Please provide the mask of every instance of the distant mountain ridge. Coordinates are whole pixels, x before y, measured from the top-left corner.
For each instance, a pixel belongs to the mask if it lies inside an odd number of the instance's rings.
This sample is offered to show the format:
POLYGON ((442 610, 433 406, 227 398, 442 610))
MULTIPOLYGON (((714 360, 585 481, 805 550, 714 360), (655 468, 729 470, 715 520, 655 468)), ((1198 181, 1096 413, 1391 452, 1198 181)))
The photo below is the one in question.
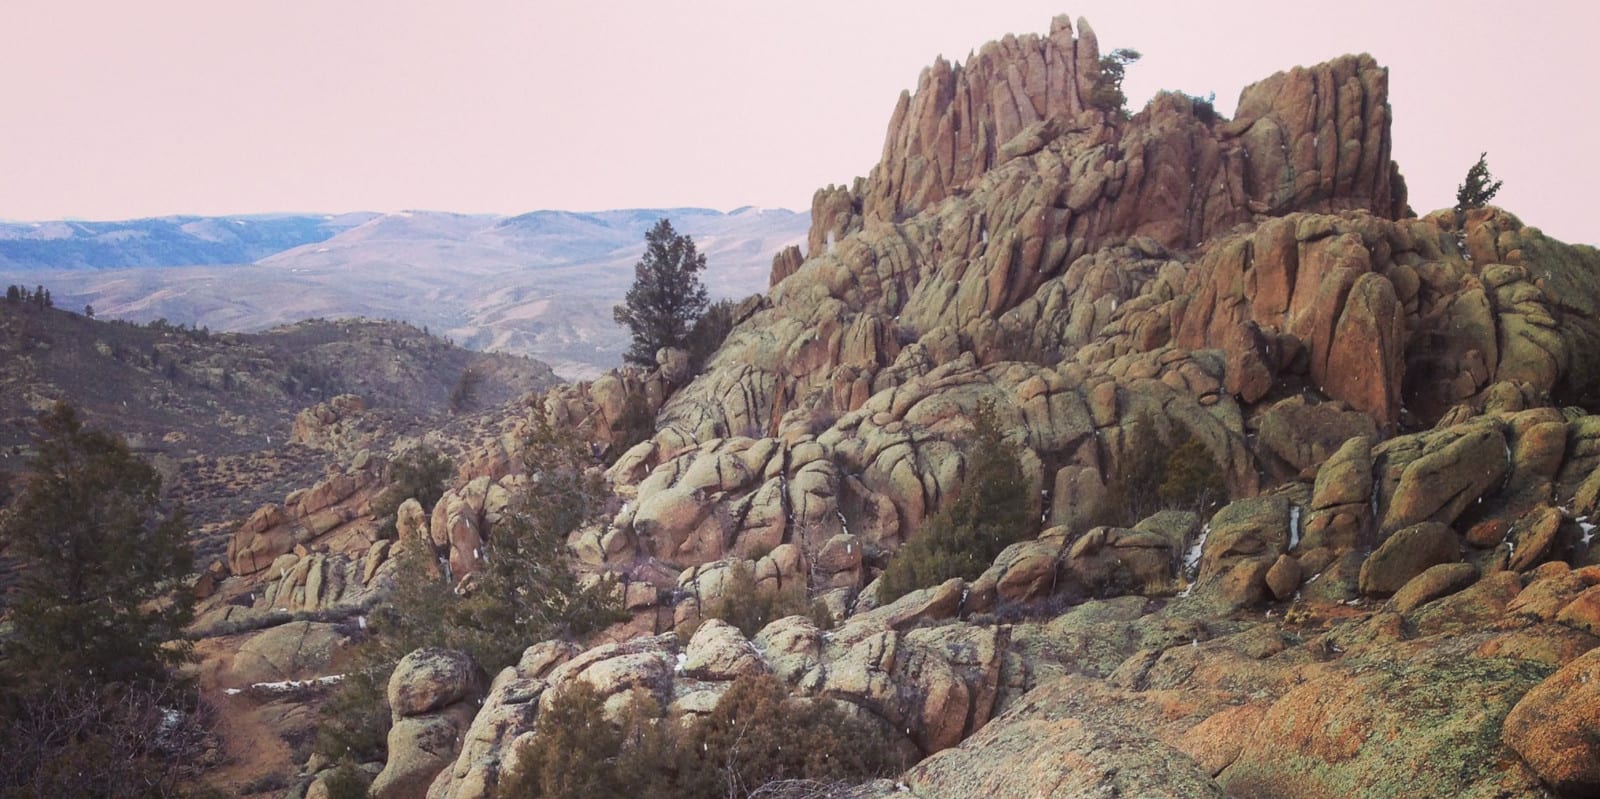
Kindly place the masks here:
POLYGON ((56 220, 41 222, 0 222, 0 269, 97 269, 142 266, 174 266, 249 263, 278 252, 327 239, 378 216, 371 212, 332 215, 318 214, 274 214, 216 217, 182 215, 117 221, 56 220))
POLYGON ((698 208, 628 209, 582 212, 543 210, 512 216, 425 211, 327 216, 168 218, 122 223, 0 223, 0 282, 46 285, 62 308, 93 305, 99 315, 145 322, 159 318, 222 331, 256 331, 312 317, 364 317, 402 320, 441 333, 469 348, 532 355, 571 377, 591 376, 618 364, 628 335, 612 321, 611 308, 624 297, 648 227, 667 217, 708 256, 705 281, 714 297, 743 297, 766 289, 773 255, 805 240, 809 213, 746 206, 727 212, 698 208), (230 265, 220 257, 227 252, 253 254, 273 242, 291 245, 230 265), (123 252, 123 269, 98 266, 114 251, 123 252), (28 257, 6 257, 6 252, 26 252, 28 257))

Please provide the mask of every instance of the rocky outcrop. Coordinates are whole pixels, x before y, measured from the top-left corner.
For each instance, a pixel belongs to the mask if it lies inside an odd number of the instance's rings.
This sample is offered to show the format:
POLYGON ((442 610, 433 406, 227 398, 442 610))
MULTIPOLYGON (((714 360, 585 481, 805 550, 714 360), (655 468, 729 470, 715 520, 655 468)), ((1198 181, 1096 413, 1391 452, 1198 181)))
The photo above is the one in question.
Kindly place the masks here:
POLYGON ((915 93, 903 93, 892 115, 882 158, 862 193, 863 216, 872 221, 900 221, 974 184, 977 179, 1008 160, 1033 155, 1062 137, 1080 137, 1087 154, 1072 165, 1074 184, 1065 206, 1076 213, 1103 196, 1114 200, 1083 227, 1090 235, 1149 233, 1170 244, 1195 243, 1254 212, 1362 208, 1393 217, 1405 207, 1404 187, 1390 158, 1387 72, 1367 57, 1347 57, 1310 69, 1297 68, 1248 87, 1240 95, 1236 119, 1222 126, 1195 109, 1190 99, 1172 95, 1159 98, 1125 131, 1115 118, 1091 102, 1100 74, 1098 37, 1080 18, 1076 37, 1068 18, 1057 17, 1048 36, 1008 37, 984 46, 964 64, 953 65, 941 59, 921 74, 915 93))
POLYGON ((375 438, 369 424, 364 428, 362 416, 367 409, 366 401, 358 395, 342 394, 303 410, 296 415, 291 429, 290 442, 315 448, 333 451, 354 451, 367 447, 375 438))
MULTIPOLYGON (((728 682, 740 677, 771 672, 785 679, 795 694, 844 701, 886 730, 902 730, 906 739, 887 745, 914 745, 927 753, 952 746, 987 722, 1000 692, 1009 632, 1004 628, 974 629, 957 624, 900 631, 888 617, 827 636, 801 616, 775 621, 749 642, 732 626, 712 619, 705 622, 682 651, 674 634, 639 638, 578 652, 575 647, 546 642, 527 649, 518 665, 497 676, 453 766, 442 773, 427 794, 434 799, 460 799, 498 796, 494 788, 514 742, 536 728, 541 710, 570 685, 585 683, 604 701, 608 712, 618 713, 632 701, 634 689, 652 693, 665 715, 676 718, 708 711, 728 682)), ((940 618, 924 608, 922 614, 905 618, 940 618)), ((920 601, 914 599, 892 615, 899 614, 920 601)))
MULTIPOLYGON (((498 759, 562 685, 586 681, 616 706, 641 687, 681 718, 706 712, 731 678, 771 671, 798 693, 847 701, 899 731, 929 759, 902 778, 915 796, 1036 795, 1105 789, 1144 795, 1449 795, 1537 795, 1542 772, 1508 756, 1496 733, 1516 699, 1582 650, 1600 620, 1589 584, 1572 569, 1589 556, 1588 516, 1600 509, 1600 425, 1553 406, 1600 387, 1600 256, 1553 242, 1497 209, 1413 218, 1390 152, 1386 71, 1364 55, 1281 73, 1245 89, 1234 120, 1219 119, 1183 95, 1161 95, 1131 119, 1090 107, 1100 56, 1093 30, 1058 19, 1047 36, 1007 37, 958 65, 938 61, 896 105, 880 165, 867 178, 816 193, 808 248, 774 258, 769 297, 749 304, 705 373, 689 381, 621 374, 549 395, 544 410, 556 422, 592 428, 602 444, 632 397, 641 397, 658 424, 655 436, 623 453, 609 473, 625 506, 571 542, 587 565, 630 574, 648 563, 658 576, 621 589, 639 630, 701 623, 684 650, 666 636, 618 642, 507 671, 438 796, 489 796, 498 759), (877 608, 870 582, 888 557, 964 487, 972 415, 990 404, 1015 448, 1043 533, 1007 549, 972 583, 954 579, 877 608), (764 591, 807 591, 842 618, 830 633, 799 617, 777 621, 750 638, 705 616, 744 569, 764 591), (1214 510, 1143 508, 1124 523, 1106 524, 1184 469, 1218 475, 1228 494, 1214 510), (1118 596, 1035 622, 1025 615, 1088 596, 1118 596), (1171 452, 1196 441, 1203 463, 1175 465, 1171 452), (1417 750, 1430 753, 1421 771, 1405 766, 1417 750)), ((484 539, 494 473, 436 508, 428 535, 452 561, 484 539)))
POLYGON ((368 504, 381 483, 384 465, 380 459, 359 455, 347 469, 332 474, 312 487, 291 492, 281 505, 264 505, 236 529, 228 541, 228 562, 232 575, 246 576, 260 572, 296 547, 316 541, 323 547, 346 553, 366 549, 376 538, 376 523, 371 519, 368 504))
POLYGON ((377 799, 421 799, 427 795, 435 776, 453 761, 460 748, 462 736, 472 724, 485 688, 482 670, 465 654, 449 650, 426 648, 411 652, 397 664, 388 684, 387 697, 392 717, 387 743, 388 756, 383 769, 373 780, 369 794, 377 799))
MULTIPOLYGON (((962 423, 979 401, 993 400, 1017 438, 1047 526, 1066 525, 1075 540, 1117 495, 1141 452, 1190 436, 1201 440, 1234 497, 1252 497, 1266 484, 1313 475, 1329 459, 1346 464, 1303 508, 1307 541, 1339 552, 1377 545, 1380 536, 1422 521, 1452 522, 1502 476, 1489 458, 1474 475, 1453 466, 1487 455, 1498 429, 1468 435, 1451 452, 1429 453, 1374 517, 1367 457, 1393 470, 1402 456, 1381 438, 1442 419, 1525 410, 1596 381, 1587 345, 1600 331, 1600 297, 1581 277, 1600 267, 1592 252, 1551 242, 1500 211, 1405 219, 1404 190, 1389 155, 1386 72, 1364 55, 1282 73, 1245 90, 1235 120, 1212 120, 1181 96, 1163 96, 1127 121, 1086 107, 1082 97, 1095 78, 1098 47, 1091 32, 1059 19, 1048 36, 1008 37, 960 65, 936 64, 897 108, 879 168, 867 180, 818 192, 808 256, 784 255, 773 290, 731 334, 704 374, 663 400, 654 439, 629 451, 611 472, 631 506, 587 548, 595 562, 619 563, 644 554, 692 565, 794 541, 810 548, 846 530, 872 546, 893 548, 960 488, 962 423), (1540 283, 1545 264, 1562 276, 1540 283)), ((1535 465, 1523 511, 1555 473, 1535 465)), ((1445 448, 1464 433, 1442 430, 1423 447, 1445 448)), ((1554 425, 1531 441, 1556 442, 1554 425)))
POLYGON ((519 486, 531 413, 590 437, 618 501, 566 542, 593 582, 610 572, 631 619, 582 646, 545 641, 495 678, 482 711, 441 721, 433 700, 395 718, 401 762, 389 782, 413 792, 436 770, 429 797, 491 797, 516 748, 564 689, 587 684, 615 718, 648 693, 664 718, 692 724, 740 677, 774 674, 796 695, 838 702, 926 760, 899 777, 912 796, 1535 796, 1595 789, 1587 750, 1564 742, 1592 735, 1584 684, 1600 622, 1600 553, 1592 547, 1600 489, 1600 345, 1600 253, 1551 241, 1497 208, 1413 217, 1390 152, 1386 71, 1365 55, 1279 73, 1244 90, 1232 121, 1181 95, 1162 94, 1132 118, 1092 107, 1100 54, 1093 30, 1058 19, 1047 36, 1006 37, 959 65, 938 61, 896 105, 881 161, 869 177, 816 192, 807 253, 790 248, 773 259, 770 295, 740 304, 734 329, 701 375, 691 378, 681 353, 533 398, 463 457, 462 475, 426 517, 414 502, 400 506, 397 545, 358 540, 362 477, 346 473, 260 512, 235 533, 228 559, 234 574, 266 574, 263 605, 313 611, 361 599, 350 588, 379 583, 396 547, 428 547, 452 584, 480 566, 519 486), (926 522, 970 486, 972 419, 986 406, 1017 455, 1033 530, 975 577, 947 579, 879 607, 873 581, 926 522), (828 611, 776 620, 751 636, 712 616, 747 590, 828 611), (655 433, 624 450, 626 428, 647 416, 655 433), (462 737, 446 768, 445 733, 462 737))
POLYGON ((214 683, 221 688, 243 689, 253 685, 319 677, 326 674, 337 652, 348 642, 347 636, 332 624, 307 621, 297 621, 270 628, 248 636, 222 665, 214 683))

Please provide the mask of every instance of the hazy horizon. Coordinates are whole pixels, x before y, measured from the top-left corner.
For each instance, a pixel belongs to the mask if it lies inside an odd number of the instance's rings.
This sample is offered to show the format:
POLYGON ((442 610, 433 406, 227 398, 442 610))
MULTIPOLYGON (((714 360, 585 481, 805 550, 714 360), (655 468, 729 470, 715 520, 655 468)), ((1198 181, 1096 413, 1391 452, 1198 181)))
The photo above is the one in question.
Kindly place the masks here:
POLYGON ((809 213, 809 208, 788 208, 749 204, 724 208, 687 205, 665 206, 627 206, 604 208, 565 208, 543 207, 511 212, 467 211, 445 208, 400 208, 384 210, 370 208, 328 209, 280 209, 226 213, 201 213, 181 212, 134 216, 104 217, 69 216, 22 218, 0 216, 0 223, 13 224, 28 224, 54 221, 96 223, 105 223, 183 217, 218 218, 306 217, 371 213, 384 215, 410 213, 433 214, 447 214, 501 218, 521 216, 537 213, 597 214, 619 211, 635 211, 654 210, 667 211, 691 209, 711 211, 726 215, 748 208, 763 211, 781 211, 789 213, 809 213))
POLYGON ((983 6, 938 0, 857 3, 823 0, 802 7, 734 2, 581 4, 491 0, 456 6, 404 0, 377 6, 338 3, 168 0, 139 4, 13 0, 0 9, 0 64, 14 80, 0 118, 0 219, 23 222, 63 219, 107 221, 166 216, 242 216, 423 210, 505 216, 540 210, 755 206, 805 211, 814 190, 865 175, 877 161, 895 99, 938 54, 956 61, 1004 34, 1044 33, 1057 13, 1088 17, 1104 50, 1130 46, 1145 54, 1125 82, 1135 111, 1159 88, 1216 95, 1218 110, 1230 115, 1242 87, 1280 70, 1365 50, 1390 69, 1395 156, 1419 214, 1453 204, 1456 186, 1482 150, 1505 186, 1496 203, 1561 239, 1600 243, 1600 224, 1581 199, 1600 183, 1600 160, 1589 141, 1595 113, 1575 89, 1600 71, 1600 53, 1585 41, 1600 19, 1600 6, 1533 3, 1510 16, 1488 2, 1346 3, 1337 10, 1256 1, 1219 4, 1002 1, 983 6))

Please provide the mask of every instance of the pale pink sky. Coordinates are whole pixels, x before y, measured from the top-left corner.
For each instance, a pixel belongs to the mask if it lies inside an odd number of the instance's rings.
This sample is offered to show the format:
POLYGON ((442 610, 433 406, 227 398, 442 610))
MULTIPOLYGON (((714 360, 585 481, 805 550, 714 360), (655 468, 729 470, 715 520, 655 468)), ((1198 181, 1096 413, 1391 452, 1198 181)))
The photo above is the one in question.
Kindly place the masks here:
POLYGON ((1044 32, 1056 13, 1088 16, 1106 49, 1128 45, 1146 54, 1126 82, 1137 105, 1159 87, 1217 94, 1219 109, 1229 113, 1242 86, 1277 70, 1363 49, 1391 68, 1395 148, 1418 212, 1452 204, 1456 184, 1482 149, 1505 186, 1498 202, 1555 237, 1600 243, 1596 84, 1600 81, 1600 3, 1578 2, 1077 2, 1068 6, 1030 0, 745 0, 620 2, 512 0, 3 0, 0 4, 0 219, 121 218, 162 214, 427 209, 510 213, 542 208, 585 209, 687 205, 727 208, 747 204, 806 208, 814 188, 863 174, 876 162, 895 98, 937 54, 957 59, 1003 33, 1044 32))

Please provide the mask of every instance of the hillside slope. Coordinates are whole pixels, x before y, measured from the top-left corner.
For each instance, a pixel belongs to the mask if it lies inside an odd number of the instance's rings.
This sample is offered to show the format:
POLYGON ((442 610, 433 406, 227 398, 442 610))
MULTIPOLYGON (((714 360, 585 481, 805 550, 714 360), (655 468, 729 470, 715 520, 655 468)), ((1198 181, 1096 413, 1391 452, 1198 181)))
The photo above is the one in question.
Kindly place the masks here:
POLYGON ((116 431, 166 467, 170 491, 188 502, 197 521, 211 522, 248 512, 334 460, 333 455, 291 441, 298 413, 343 394, 356 395, 372 419, 364 437, 373 447, 400 434, 417 435, 442 425, 452 414, 451 395, 469 369, 474 390, 463 412, 492 407, 556 383, 549 366, 524 357, 466 351, 400 322, 311 320, 257 334, 218 333, 164 325, 141 326, 90 319, 65 311, 7 302, 0 306, 0 472, 22 472, 35 428, 35 415, 59 399, 74 403, 89 424, 116 431), (216 482, 213 472, 243 470, 238 480, 216 482))

